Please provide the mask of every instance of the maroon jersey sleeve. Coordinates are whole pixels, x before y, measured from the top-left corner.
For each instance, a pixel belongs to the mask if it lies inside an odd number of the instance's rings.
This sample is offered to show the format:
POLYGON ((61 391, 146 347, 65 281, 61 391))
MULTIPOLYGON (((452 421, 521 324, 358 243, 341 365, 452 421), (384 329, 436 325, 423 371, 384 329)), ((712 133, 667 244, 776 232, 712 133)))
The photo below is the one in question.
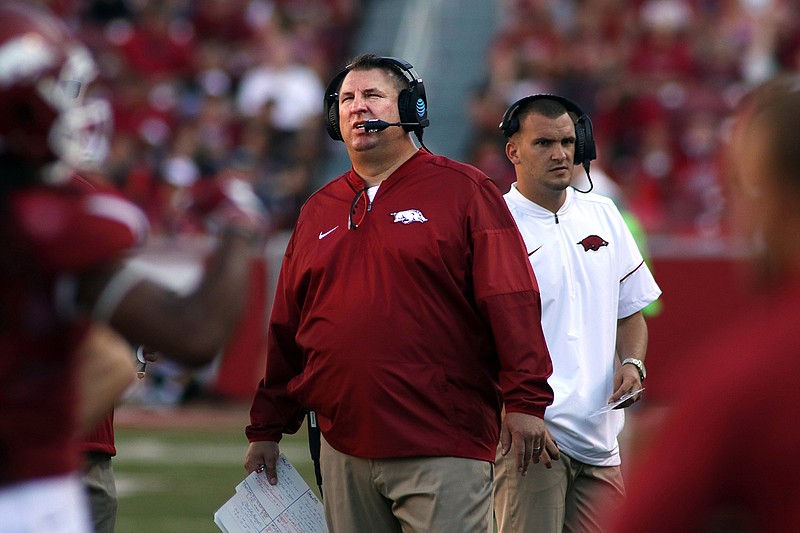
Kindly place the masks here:
POLYGON ((250 424, 246 429, 246 435, 250 441, 266 440, 279 442, 283 434, 296 432, 302 424, 304 412, 302 406, 287 393, 286 383, 302 372, 303 355, 295 340, 295 336, 300 318, 299 313, 298 296, 293 288, 292 254, 298 234, 296 229, 289 241, 278 280, 269 327, 268 340, 268 355, 265 376, 259 382, 250 413, 250 424))
POLYGON ((17 234, 15 238, 44 267, 54 272, 86 270, 114 259, 143 241, 148 231, 148 225, 144 213, 133 204, 115 193, 108 191, 86 191, 75 187, 61 188, 38 187, 19 192, 11 198, 10 207, 17 234))
POLYGON ((83 452, 98 452, 112 455, 116 455, 114 435, 114 411, 110 410, 98 424, 88 433, 82 437, 80 446, 83 452))

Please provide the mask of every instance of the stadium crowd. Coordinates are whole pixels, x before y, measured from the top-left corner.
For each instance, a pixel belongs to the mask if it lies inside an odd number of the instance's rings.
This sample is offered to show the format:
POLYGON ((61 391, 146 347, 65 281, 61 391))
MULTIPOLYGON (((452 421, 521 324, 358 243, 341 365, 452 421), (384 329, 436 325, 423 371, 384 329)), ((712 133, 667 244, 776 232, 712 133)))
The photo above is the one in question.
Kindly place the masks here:
POLYGON ((797 3, 786 0, 600 0, 594 1, 502 0, 501 21, 487 53, 487 80, 473 95, 471 104, 473 131, 469 160, 497 179, 505 192, 513 179, 513 169, 502 152, 505 142, 496 124, 506 106, 524 95, 547 91, 577 100, 592 119, 598 144, 598 160, 592 168, 603 170, 619 185, 628 205, 648 233, 694 235, 717 237, 728 233, 724 217, 724 176, 720 166, 720 137, 725 131, 726 118, 744 91, 780 70, 796 70, 800 65, 800 20, 797 3))
MULTIPOLYGON (((200 180, 233 175, 251 180, 271 214, 275 230, 291 230, 304 199, 319 185, 316 171, 327 154, 320 113, 324 85, 353 51, 350 46, 368 2, 356 0, 51 0, 47 3, 77 29, 98 57, 103 82, 98 89, 113 101, 115 124, 108 178, 148 211, 155 234, 171 235, 204 231, 181 214, 182 192, 200 180)), ((472 137, 466 159, 494 177, 505 193, 514 173, 503 152, 504 141, 496 124, 508 104, 526 94, 551 91, 579 101, 592 119, 600 144, 595 168, 613 178, 647 232, 715 236, 725 235, 723 184, 719 163, 719 137, 725 118, 743 91, 775 72, 800 67, 800 20, 795 3, 783 0, 497 0, 501 18, 486 55, 486 82, 473 93, 469 106, 472 137)))
POLYGON ((101 78, 96 90, 113 103, 114 127, 107 177, 148 213, 154 233, 169 236, 204 232, 183 210, 187 190, 203 180, 234 176, 251 181, 270 214, 274 230, 292 229, 299 207, 311 191, 315 167, 322 158, 320 121, 324 83, 349 52, 349 38, 358 19, 357 0, 88 0, 59 0, 46 2, 87 42, 99 63, 101 78))

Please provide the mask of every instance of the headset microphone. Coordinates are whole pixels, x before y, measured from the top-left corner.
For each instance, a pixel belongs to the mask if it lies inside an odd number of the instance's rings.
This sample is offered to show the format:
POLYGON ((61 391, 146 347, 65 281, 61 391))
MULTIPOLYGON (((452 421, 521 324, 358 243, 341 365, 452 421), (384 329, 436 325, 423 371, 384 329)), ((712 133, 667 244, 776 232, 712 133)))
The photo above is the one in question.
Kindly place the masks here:
POLYGON ((418 124, 412 123, 399 122, 391 123, 378 119, 371 119, 366 121, 362 124, 356 127, 364 129, 368 133, 382 131, 387 128, 391 126, 418 126, 418 124))

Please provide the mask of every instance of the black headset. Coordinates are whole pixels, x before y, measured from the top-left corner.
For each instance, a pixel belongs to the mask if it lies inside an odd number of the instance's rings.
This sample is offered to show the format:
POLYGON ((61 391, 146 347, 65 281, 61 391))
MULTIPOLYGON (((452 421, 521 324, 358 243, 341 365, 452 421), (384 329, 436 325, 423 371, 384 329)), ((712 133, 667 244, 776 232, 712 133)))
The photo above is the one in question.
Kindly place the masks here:
POLYGON ((596 148, 591 121, 587 114, 574 102, 564 97, 551 94, 534 94, 523 98, 512 104, 506 111, 499 126, 506 138, 509 138, 520 129, 519 119, 516 114, 520 107, 534 100, 543 99, 553 100, 560 103, 570 112, 578 116, 574 123, 575 127, 576 143, 574 155, 574 163, 583 165, 588 175, 590 161, 596 159, 596 148))
MULTIPOLYGON (((387 64, 395 70, 401 73, 408 81, 409 87, 401 91, 398 98, 400 121, 403 125, 404 130, 409 132, 414 131, 421 142, 422 129, 429 126, 427 103, 423 81, 411 64, 402 59, 394 57, 379 57, 380 61, 387 64)), ((351 69, 352 64, 346 67, 331 80, 326 89, 324 99, 324 114, 326 122, 326 129, 330 137, 335 140, 342 140, 339 124, 339 116, 338 101, 340 85, 351 69)))

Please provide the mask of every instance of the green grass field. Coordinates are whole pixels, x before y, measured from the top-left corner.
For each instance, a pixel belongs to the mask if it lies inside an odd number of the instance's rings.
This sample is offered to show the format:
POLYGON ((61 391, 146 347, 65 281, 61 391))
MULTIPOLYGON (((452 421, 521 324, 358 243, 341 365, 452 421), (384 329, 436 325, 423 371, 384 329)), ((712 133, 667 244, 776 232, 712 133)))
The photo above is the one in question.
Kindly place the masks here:
MULTIPOLYGON (((240 406, 233 408, 222 406, 218 408, 182 408, 172 412, 160 413, 124 408, 117 412, 116 435, 117 457, 113 460, 119 498, 116 533, 216 533, 220 531, 213 521, 213 513, 234 494, 236 485, 247 475, 242 465, 247 446, 244 430, 248 420, 247 407, 240 406)), ((281 443, 281 449, 315 493, 319 494, 308 449, 307 435, 305 425, 296 435, 286 436, 281 443)), ((629 438, 622 438, 621 446, 629 448, 629 438)), ((632 428, 627 426, 623 436, 630 435, 632 428)), ((636 426, 637 422, 635 415, 628 426, 636 426)))
MULTIPOLYGON (((116 435, 117 456, 113 461, 119 499, 116 533, 212 533, 220 531, 213 521, 213 513, 234 494, 235 486, 247 475, 242 465, 247 443, 243 432, 247 419, 246 411, 236 412, 222 420, 216 417, 203 421, 201 412, 188 421, 180 412, 152 417, 153 423, 142 417, 134 423, 127 421, 124 413, 117 416, 116 435)), ((282 441, 281 450, 297 469, 314 491, 318 493, 308 450, 306 431, 304 426, 295 436, 288 436, 282 441)))

